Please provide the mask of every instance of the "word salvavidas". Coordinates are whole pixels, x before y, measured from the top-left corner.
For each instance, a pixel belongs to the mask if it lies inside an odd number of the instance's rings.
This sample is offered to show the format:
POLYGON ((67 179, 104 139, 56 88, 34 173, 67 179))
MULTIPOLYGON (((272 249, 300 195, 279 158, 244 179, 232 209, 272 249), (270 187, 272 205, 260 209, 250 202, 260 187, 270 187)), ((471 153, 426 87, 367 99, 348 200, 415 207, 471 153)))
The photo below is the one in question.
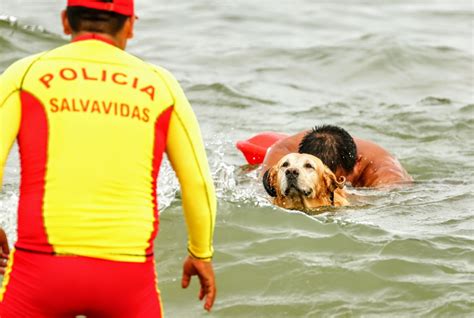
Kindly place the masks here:
POLYGON ((133 106, 126 103, 110 101, 104 101, 77 98, 51 98, 49 102, 50 104, 50 113, 69 112, 97 114, 111 115, 129 118, 139 120, 143 122, 149 122, 150 118, 150 109, 145 107, 144 108, 134 105, 133 106))

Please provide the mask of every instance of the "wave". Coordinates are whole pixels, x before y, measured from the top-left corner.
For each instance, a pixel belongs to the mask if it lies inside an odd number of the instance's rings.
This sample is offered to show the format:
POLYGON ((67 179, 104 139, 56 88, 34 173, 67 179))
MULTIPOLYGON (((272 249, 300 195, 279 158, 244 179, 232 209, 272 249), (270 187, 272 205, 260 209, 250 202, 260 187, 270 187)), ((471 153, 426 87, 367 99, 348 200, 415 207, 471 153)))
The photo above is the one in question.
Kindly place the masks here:
MULTIPOLYGON (((396 228, 400 226, 396 221, 402 216, 392 219, 392 229, 381 226, 355 222, 344 216, 340 218, 345 222, 330 222, 339 218, 332 216, 307 217, 302 214, 287 213, 281 210, 260 209, 248 204, 244 204, 221 216, 216 231, 219 239, 234 238, 229 242, 218 246, 221 277, 227 277, 225 282, 239 290, 241 294, 252 295, 251 300, 244 306, 231 297, 225 297, 216 312, 223 316, 233 316, 234 310, 239 310, 240 314, 249 314, 264 306, 264 316, 271 316, 270 312, 285 312, 290 316, 308 316, 308 312, 332 315, 350 308, 352 315, 400 312, 399 304, 409 299, 418 305, 406 307, 404 312, 413 314, 441 310, 436 304, 421 308, 418 303, 435 298, 443 298, 446 294, 446 286, 451 287, 450 292, 461 294, 456 299, 460 306, 456 311, 467 312, 463 308, 472 293, 470 289, 470 266, 465 260, 472 256, 471 240, 458 239, 446 232, 427 235, 419 231, 398 232, 396 228), (249 289, 246 282, 233 279, 240 272, 246 272, 253 288, 249 289), (285 287, 284 301, 281 294, 281 286, 285 287)), ((354 213, 362 214, 368 212, 362 210, 354 213)))
POLYGON ((323 85, 328 83, 332 84, 370 87, 392 85, 396 83, 398 87, 430 85, 434 82, 439 84, 449 80, 450 85, 462 85, 467 87, 474 82, 474 76, 465 70, 472 68, 472 53, 445 44, 413 43, 395 35, 366 34, 362 36, 330 45, 318 45, 302 48, 254 48, 239 58, 247 61, 249 67, 259 74, 264 73, 277 78, 277 74, 285 72, 290 79, 301 78, 300 82, 304 82, 305 76, 318 81, 323 85))
POLYGON ((246 109, 256 105, 275 105, 273 101, 257 97, 240 91, 236 88, 223 83, 213 83, 209 84, 197 84, 190 86, 187 90, 195 103, 212 106, 216 106, 220 108, 227 108, 246 109), (212 99, 208 98, 213 95, 212 99))
POLYGON ((64 39, 57 34, 49 31, 44 27, 40 25, 36 25, 26 24, 21 21, 16 17, 8 15, 4 15, 0 14, 0 31, 4 32, 9 31, 13 32, 10 35, 14 33, 19 33, 38 36, 42 38, 54 39, 60 41, 64 39))
POLYGON ((462 150, 466 144, 472 143, 470 137, 474 123, 472 116, 473 104, 466 104, 447 97, 435 96, 428 96, 409 104, 395 104, 373 101, 369 99, 359 100, 355 99, 324 103, 312 106, 300 111, 288 110, 289 115, 295 119, 318 115, 318 123, 323 123, 337 119, 336 123, 345 127, 352 133, 358 130, 370 131, 370 135, 375 133, 379 136, 385 136, 399 143, 403 143, 406 150, 413 143, 417 143, 416 147, 432 144, 436 142, 451 147, 458 144, 462 150), (354 120, 354 114, 359 118, 364 118, 364 121, 354 120))
POLYGON ((15 17, 7 15, 0 15, 0 71, 1 71, 15 61, 28 55, 35 54, 39 52, 51 49, 67 42, 67 40, 60 36, 47 30, 44 26, 26 24, 15 17))

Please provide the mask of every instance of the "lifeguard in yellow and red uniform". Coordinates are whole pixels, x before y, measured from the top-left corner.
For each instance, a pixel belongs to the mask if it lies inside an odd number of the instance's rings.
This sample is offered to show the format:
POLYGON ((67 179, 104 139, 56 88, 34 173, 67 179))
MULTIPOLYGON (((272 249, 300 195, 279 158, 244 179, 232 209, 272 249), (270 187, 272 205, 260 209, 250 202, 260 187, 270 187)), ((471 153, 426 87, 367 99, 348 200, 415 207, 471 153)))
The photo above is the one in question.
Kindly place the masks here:
POLYGON ((176 79, 165 69, 148 64, 124 51, 127 40, 132 37, 135 15, 132 0, 97 1, 68 0, 68 9, 62 15, 65 32, 72 35, 72 43, 20 60, 7 69, 0 78, 0 177, 11 146, 17 139, 21 161, 21 181, 18 211, 18 239, 10 256, 0 295, 0 317, 73 317, 80 314, 89 317, 160 317, 162 309, 159 292, 156 285, 153 242, 158 231, 159 219, 156 186, 163 154, 167 154, 180 182, 184 212, 189 236, 189 255, 184 264, 183 286, 187 288, 191 275, 199 275, 201 283, 201 296, 206 298, 205 308, 210 310, 215 296, 215 286, 211 260, 213 253, 212 242, 215 218, 216 198, 198 123, 187 99, 176 79))

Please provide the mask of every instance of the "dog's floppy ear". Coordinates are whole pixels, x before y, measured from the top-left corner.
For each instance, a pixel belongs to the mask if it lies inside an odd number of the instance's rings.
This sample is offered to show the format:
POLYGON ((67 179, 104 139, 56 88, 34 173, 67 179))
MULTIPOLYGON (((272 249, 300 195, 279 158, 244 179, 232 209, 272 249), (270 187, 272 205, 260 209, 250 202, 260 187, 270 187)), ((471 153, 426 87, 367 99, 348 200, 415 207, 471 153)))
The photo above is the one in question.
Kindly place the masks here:
POLYGON ((338 178, 336 178, 335 174, 327 167, 325 167, 324 176, 325 181, 329 192, 333 192, 337 189, 336 188, 342 189, 345 185, 346 179, 343 175, 338 178))
POLYGON ((278 195, 274 186, 274 182, 275 174, 273 170, 273 168, 271 168, 264 173, 263 178, 263 184, 266 191, 270 196, 275 197, 278 195))
POLYGON ((342 189, 342 187, 343 189, 346 183, 346 178, 344 176, 340 176, 338 179, 338 187, 342 189))

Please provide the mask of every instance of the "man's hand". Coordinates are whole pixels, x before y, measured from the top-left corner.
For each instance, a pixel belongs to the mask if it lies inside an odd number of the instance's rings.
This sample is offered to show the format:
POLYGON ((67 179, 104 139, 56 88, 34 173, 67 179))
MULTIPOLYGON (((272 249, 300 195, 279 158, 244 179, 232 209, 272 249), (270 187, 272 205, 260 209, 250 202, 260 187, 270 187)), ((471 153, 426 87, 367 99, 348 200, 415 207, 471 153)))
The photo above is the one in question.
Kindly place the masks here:
POLYGON ((196 259, 190 256, 188 256, 185 261, 183 267, 182 287, 186 289, 189 285, 191 280, 191 276, 197 275, 200 281, 201 288, 199 294, 199 299, 202 300, 206 298, 204 306, 204 310, 210 311, 213 305, 216 295, 216 289, 214 273, 212 263, 196 259))
POLYGON ((9 249, 8 242, 6 235, 3 229, 0 228, 0 275, 4 274, 8 259, 8 255, 10 251, 9 249))

